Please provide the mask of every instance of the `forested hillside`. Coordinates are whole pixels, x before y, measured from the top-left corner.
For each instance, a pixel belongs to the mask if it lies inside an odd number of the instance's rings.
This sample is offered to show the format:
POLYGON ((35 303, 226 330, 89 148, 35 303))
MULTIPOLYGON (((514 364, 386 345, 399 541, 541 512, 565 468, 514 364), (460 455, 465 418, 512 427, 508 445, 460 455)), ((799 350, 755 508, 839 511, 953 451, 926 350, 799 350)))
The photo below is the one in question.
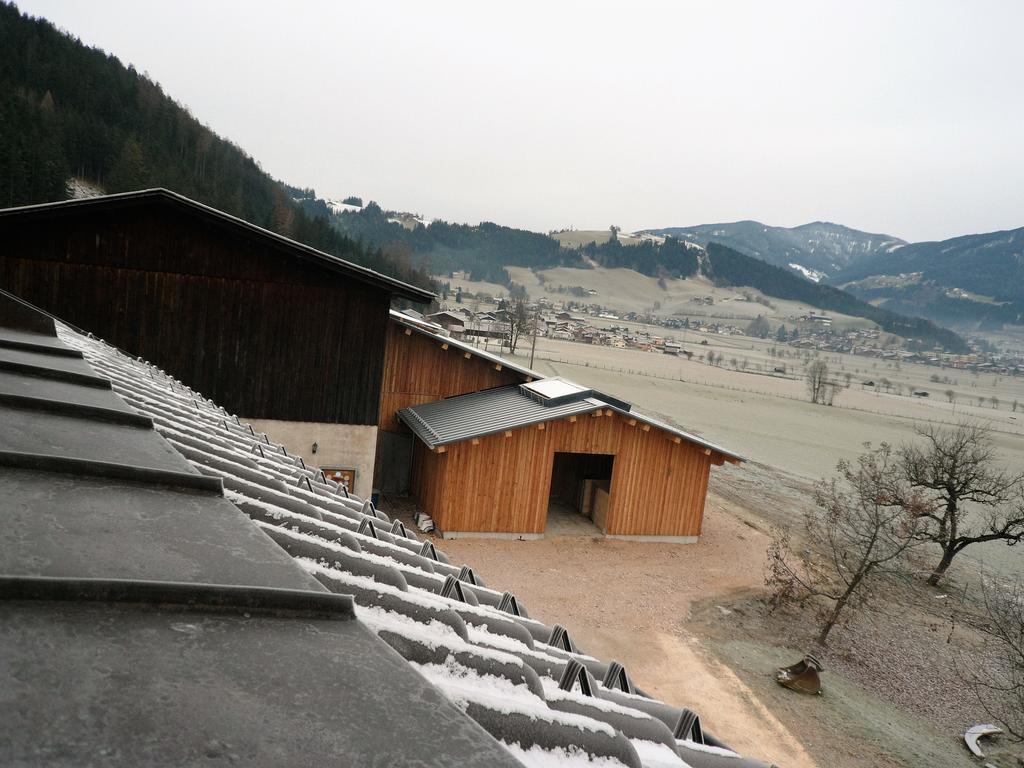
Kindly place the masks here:
MULTIPOLYGON (((48 22, 21 14, 16 6, 0 3, 0 208, 66 198, 68 178, 82 178, 110 193, 162 186, 307 244, 419 285, 430 285, 429 275, 467 269, 474 278, 508 284, 506 265, 542 269, 558 266, 629 268, 649 276, 688 277, 698 272, 698 249, 670 236, 661 244, 649 241, 626 245, 616 238, 569 249, 547 235, 490 223, 468 225, 437 221, 406 228, 375 204, 336 214, 312 191, 291 187, 269 177, 252 157, 199 122, 151 80, 115 58, 57 30, 48 22)), ((868 317, 892 332, 962 348, 961 339, 927 322, 907 319, 874 307, 834 288, 816 285, 724 247, 708 245, 710 270, 714 279, 755 287, 770 295, 798 299, 823 308, 868 317)))
POLYGON ((1005 324, 1018 324, 1024 321, 1024 228, 1012 230, 963 236, 943 241, 910 244, 882 258, 872 258, 852 265, 834 278, 833 282, 863 298, 884 302, 887 308, 921 314, 946 323, 998 328, 1005 324))
MULTIPOLYGON (((334 224, 353 237, 384 245, 389 252, 397 252, 440 275, 453 270, 468 270, 472 279, 509 284, 506 265, 542 269, 560 266, 586 268, 594 264, 606 267, 631 269, 649 276, 687 278, 698 273, 700 249, 669 236, 660 244, 649 241, 624 246, 615 236, 601 244, 592 242, 579 248, 566 248, 546 235, 485 223, 473 226, 436 221, 407 228, 373 202, 363 208, 334 215, 334 224)), ((754 287, 768 295, 800 301, 816 307, 871 319, 888 332, 921 341, 926 346, 937 344, 951 351, 967 351, 963 338, 922 318, 907 317, 876 307, 837 288, 808 281, 792 272, 714 242, 707 244, 704 270, 708 277, 722 284, 754 287)), ((308 200, 306 205, 323 205, 322 201, 308 200)))
POLYGON ((159 85, 99 49, 89 47, 53 27, 49 22, 24 15, 13 5, 0 2, 0 208, 67 198, 66 181, 73 176, 90 181, 109 193, 162 186, 266 228, 347 259, 419 285, 430 286, 428 274, 359 243, 332 228, 325 216, 309 216, 296 204, 285 187, 261 170, 257 162, 234 144, 216 135, 164 92, 159 85))
POLYGON ((951 352, 967 352, 967 345, 960 336, 925 319, 905 316, 874 306, 832 286, 813 283, 798 276, 792 272, 746 255, 720 244, 711 242, 707 247, 707 265, 705 269, 711 279, 720 284, 753 287, 770 296, 798 301, 823 309, 866 318, 876 322, 883 330, 910 339, 917 339, 928 345, 938 344, 951 352))
MULTIPOLYGON (((415 263, 426 265, 435 275, 457 270, 467 270, 474 279, 507 284, 509 280, 505 267, 514 266, 543 269, 561 266, 585 267, 595 263, 602 266, 628 268, 652 276, 687 277, 697 272, 697 251, 670 237, 661 245, 649 241, 634 245, 623 245, 616 237, 602 244, 591 243, 579 249, 562 247, 558 241, 547 235, 486 222, 475 225, 457 224, 439 220, 408 228, 397 222, 376 204, 371 202, 359 211, 345 211, 335 215, 334 224, 346 235, 366 241, 384 245, 390 250, 404 250, 415 263)), ((323 201, 309 200, 303 203, 314 210, 323 201)))
POLYGON ((815 222, 791 228, 770 226, 757 221, 741 221, 737 222, 647 230, 652 233, 672 236, 702 245, 713 241, 781 267, 795 270, 815 280, 835 274, 848 266, 881 254, 886 254, 905 245, 905 241, 888 235, 869 233, 828 222, 815 222))

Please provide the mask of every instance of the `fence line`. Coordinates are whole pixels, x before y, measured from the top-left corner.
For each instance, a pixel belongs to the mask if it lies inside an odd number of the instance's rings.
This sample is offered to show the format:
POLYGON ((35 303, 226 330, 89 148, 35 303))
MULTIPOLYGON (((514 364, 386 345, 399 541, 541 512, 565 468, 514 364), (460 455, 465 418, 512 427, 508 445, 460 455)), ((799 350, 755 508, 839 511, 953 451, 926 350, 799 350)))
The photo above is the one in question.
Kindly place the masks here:
MULTIPOLYGON (((703 380, 658 374, 640 370, 604 365, 587 361, 573 360, 536 354, 535 359, 554 363, 607 371, 661 380, 691 384, 747 394, 754 394, 799 402, 808 402, 806 399, 792 395, 736 386, 703 380)), ((945 424, 954 423, 948 420, 909 416, 892 412, 839 404, 829 406, 855 412, 901 419, 914 423, 945 424)), ((1024 433, 990 426, 993 432, 1015 436, 1019 436, 1024 433)), ((795 378, 779 376, 774 378, 790 381, 799 381, 795 378)), ((985 415, 985 419, 992 423, 992 418, 985 415)))

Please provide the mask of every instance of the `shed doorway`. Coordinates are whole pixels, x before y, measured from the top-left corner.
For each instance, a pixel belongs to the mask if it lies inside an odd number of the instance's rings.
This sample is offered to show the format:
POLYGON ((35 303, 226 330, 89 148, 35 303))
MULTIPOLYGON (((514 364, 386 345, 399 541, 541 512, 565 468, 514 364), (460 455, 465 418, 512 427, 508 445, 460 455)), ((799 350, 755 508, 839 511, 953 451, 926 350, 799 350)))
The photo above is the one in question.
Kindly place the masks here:
POLYGON ((553 459, 548 512, 545 533, 549 535, 601 535, 605 532, 614 460, 614 455, 564 452, 556 452, 553 459))

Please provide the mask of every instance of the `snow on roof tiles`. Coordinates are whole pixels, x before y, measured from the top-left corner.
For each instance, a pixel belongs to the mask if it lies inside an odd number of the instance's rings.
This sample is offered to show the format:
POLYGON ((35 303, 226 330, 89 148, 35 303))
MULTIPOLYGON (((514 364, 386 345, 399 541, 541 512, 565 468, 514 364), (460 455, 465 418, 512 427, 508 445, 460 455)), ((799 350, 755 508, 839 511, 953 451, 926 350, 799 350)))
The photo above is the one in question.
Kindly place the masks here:
MULTIPOLYGON (((553 647, 554 629, 532 619, 499 611, 502 593, 479 583, 461 583, 466 602, 444 594, 447 583, 461 572, 440 552, 436 560, 420 553, 424 544, 411 531, 388 532, 389 517, 356 497, 343 498, 341 489, 272 441, 154 367, 131 358, 104 343, 58 325, 59 338, 70 348, 80 351, 89 369, 110 382, 114 394, 152 422, 154 429, 168 440, 172 455, 194 475, 220 479, 225 489, 222 504, 230 503, 252 518, 252 533, 262 531, 292 556, 296 570, 340 595, 353 595, 357 619, 393 648, 471 718, 507 747, 508 754, 529 765, 719 766, 726 751, 673 747, 680 710, 640 694, 628 695, 594 684, 592 697, 559 689, 558 680, 572 659, 601 681, 609 666, 593 657, 553 647), (379 526, 374 536, 366 521, 379 526)), ((736 768, 757 763, 736 759, 736 768)))

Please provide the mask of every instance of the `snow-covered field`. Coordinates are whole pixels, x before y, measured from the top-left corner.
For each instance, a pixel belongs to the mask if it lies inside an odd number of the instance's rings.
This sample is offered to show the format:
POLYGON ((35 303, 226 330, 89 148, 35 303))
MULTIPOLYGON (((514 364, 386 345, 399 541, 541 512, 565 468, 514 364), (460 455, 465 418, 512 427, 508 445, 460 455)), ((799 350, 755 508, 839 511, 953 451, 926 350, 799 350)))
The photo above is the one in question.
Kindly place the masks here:
MULTIPOLYGON (((914 439, 914 425, 972 419, 991 426, 998 455, 1010 468, 1024 467, 1024 380, 911 364, 900 364, 851 355, 831 354, 823 356, 840 382, 850 373, 851 386, 841 391, 833 408, 808 403, 801 359, 773 357, 770 350, 791 348, 747 337, 708 335, 688 331, 677 335, 695 359, 543 339, 538 340, 535 366, 540 372, 561 375, 634 403, 638 409, 668 420, 768 467, 811 480, 830 475, 839 459, 853 459, 863 451, 864 442, 897 444, 914 439), (903 387, 903 396, 861 387, 861 382, 884 378, 903 387), (721 366, 710 366, 697 359, 710 350, 725 357, 721 366), (766 374, 777 365, 786 365, 786 376, 766 374), (958 393, 956 403, 949 403, 943 393, 948 388, 958 393), (910 390, 929 390, 928 398, 909 397, 910 390), (932 375, 949 376, 949 383, 931 382, 932 375), (731 360, 747 364, 747 372, 734 369, 731 360), (1022 404, 1013 412, 1010 404, 1015 400, 1022 404), (998 408, 992 408, 992 396, 999 400, 998 408)), ((983 560, 991 567, 1008 572, 1024 572, 1024 548, 993 544, 975 546, 964 555, 983 560)))

